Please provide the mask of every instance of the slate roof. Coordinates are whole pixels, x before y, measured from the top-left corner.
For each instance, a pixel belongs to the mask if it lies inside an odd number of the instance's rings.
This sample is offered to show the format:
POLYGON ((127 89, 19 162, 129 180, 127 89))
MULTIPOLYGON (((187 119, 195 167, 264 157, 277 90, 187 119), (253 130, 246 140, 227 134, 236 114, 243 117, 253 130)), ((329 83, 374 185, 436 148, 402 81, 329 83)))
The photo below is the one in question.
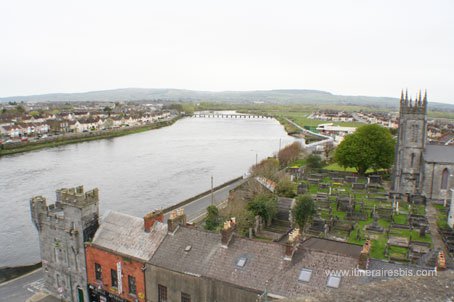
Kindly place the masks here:
POLYGON ((303 242, 301 246, 305 249, 315 251, 325 252, 337 254, 358 259, 362 250, 362 246, 352 244, 343 242, 312 237, 303 242))
MULTIPOLYGON (((295 253, 290 263, 280 271, 276 270, 275 275, 268 285, 268 292, 287 297, 297 297, 302 295, 321 291, 326 292, 339 290, 336 288, 329 288, 327 285, 330 271, 349 271, 355 269, 358 263, 358 259, 343 255, 307 250, 300 247, 295 253), (302 281, 298 280, 300 273, 303 268, 311 271, 311 276, 309 281, 302 281)), ((342 276, 340 283, 339 288, 348 288, 354 284, 364 283, 363 277, 351 276, 342 276)))
MULTIPOLYGON (((270 293, 286 297, 293 297, 320 290, 331 290, 326 285, 328 278, 325 270, 350 270, 356 268, 358 262, 357 249, 361 250, 360 246, 353 246, 349 248, 350 244, 321 239, 315 241, 310 239, 301 245, 294 255, 292 261, 284 260, 284 246, 278 243, 253 240, 238 237, 234 235, 227 248, 221 247, 221 235, 197 229, 185 227, 180 227, 173 235, 167 235, 149 262, 153 265, 182 273, 200 276, 221 281, 260 292, 264 291, 266 286, 270 293), (307 282, 299 281, 298 278, 302 268, 312 269, 311 279, 307 282), (332 249, 329 253, 322 249, 316 250, 325 243, 327 249, 332 249), (239 259, 245 259, 244 267, 237 264, 239 259), (190 251, 184 250, 190 246, 190 251)), ((339 287, 349 286, 360 282, 361 277, 343 277, 339 287)))
POLYGON ((448 163, 453 164, 454 162, 454 146, 450 145, 446 146, 442 145, 433 145, 429 144, 425 146, 424 159, 427 162, 444 163, 448 163))
POLYGON ((208 269, 211 258, 221 246, 221 235, 215 233, 180 226, 176 232, 172 235, 167 235, 150 261, 151 264, 179 272, 200 275, 205 274, 208 269), (190 245, 190 251, 184 250, 190 245))
POLYGON ((378 282, 372 282, 366 285, 356 285, 330 292, 320 292, 313 294, 301 296, 297 299, 288 300, 288 302, 318 302, 349 301, 378 301, 382 302, 395 301, 454 301, 454 287, 453 283, 454 277, 454 271, 449 270, 438 272, 437 276, 421 277, 404 277, 378 282))
POLYGON ((136 259, 142 261, 148 261, 153 255, 161 242, 164 238, 167 232, 167 225, 159 222, 155 223, 151 231, 148 233, 144 231, 144 222, 142 218, 137 217, 113 211, 110 211, 102 221, 99 228, 96 233, 92 242, 93 246, 118 254, 136 259))
POLYGON ((284 259, 284 247, 280 244, 264 242, 242 238, 234 236, 229 244, 228 248, 218 248, 212 259, 211 264, 206 276, 222 281, 252 289, 265 291, 266 282, 272 278, 285 268, 287 263, 284 259), (237 266, 237 262, 241 257, 246 257, 246 264, 242 267, 237 266))

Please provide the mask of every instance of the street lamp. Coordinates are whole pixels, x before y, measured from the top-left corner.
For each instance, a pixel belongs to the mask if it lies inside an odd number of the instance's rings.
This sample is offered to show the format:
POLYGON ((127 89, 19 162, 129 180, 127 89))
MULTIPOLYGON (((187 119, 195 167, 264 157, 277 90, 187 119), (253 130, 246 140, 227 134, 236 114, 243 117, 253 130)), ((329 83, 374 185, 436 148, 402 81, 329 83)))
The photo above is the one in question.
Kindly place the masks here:
POLYGON ((211 205, 215 204, 214 203, 214 199, 213 184, 213 176, 211 176, 211 205))
POLYGON ((253 149, 249 150, 255 152, 256 152, 255 160, 255 164, 257 167, 258 161, 258 151, 253 149))

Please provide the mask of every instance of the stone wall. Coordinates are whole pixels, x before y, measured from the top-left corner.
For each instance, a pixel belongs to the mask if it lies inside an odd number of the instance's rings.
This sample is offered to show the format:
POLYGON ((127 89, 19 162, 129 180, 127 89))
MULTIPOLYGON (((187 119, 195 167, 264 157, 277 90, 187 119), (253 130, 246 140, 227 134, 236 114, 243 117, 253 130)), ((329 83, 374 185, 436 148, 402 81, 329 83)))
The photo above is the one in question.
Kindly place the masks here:
POLYGON ((454 177, 448 177, 448 190, 442 190, 441 187, 442 178, 442 174, 445 168, 447 168, 450 175, 454 174, 454 164, 430 163, 425 163, 424 168, 424 178, 423 193, 427 198, 437 200, 441 200, 450 199, 450 195, 449 188, 454 188, 454 177))
POLYGON ((46 289, 56 296, 61 297, 68 301, 79 301, 79 295, 84 296, 84 301, 88 301, 88 296, 86 290, 86 272, 84 242, 84 234, 91 235, 96 229, 98 222, 98 208, 97 189, 84 193, 83 186, 59 192, 65 195, 65 201, 58 198, 56 203, 48 205, 44 197, 38 196, 31 199, 30 203, 32 220, 38 230, 45 285, 46 289), (93 228, 87 232, 88 225, 93 228))
POLYGON ((147 302, 158 302, 158 284, 167 287, 167 293, 168 301, 181 301, 181 293, 185 293, 191 295, 191 301, 204 302, 230 302, 234 301, 251 302, 256 302, 259 292, 250 289, 244 288, 225 282, 189 273, 181 273, 154 266, 147 264, 146 274, 145 272, 147 302))

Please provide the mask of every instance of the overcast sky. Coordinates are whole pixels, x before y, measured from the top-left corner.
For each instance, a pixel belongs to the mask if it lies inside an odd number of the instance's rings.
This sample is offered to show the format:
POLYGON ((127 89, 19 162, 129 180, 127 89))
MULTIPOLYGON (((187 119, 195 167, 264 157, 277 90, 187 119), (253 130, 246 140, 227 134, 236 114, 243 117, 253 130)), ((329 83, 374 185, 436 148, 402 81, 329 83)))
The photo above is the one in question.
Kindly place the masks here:
POLYGON ((154 88, 179 88, 201 90, 315 89, 346 95, 399 96, 401 88, 408 88, 411 94, 427 87, 431 101, 454 103, 454 1, 399 1, 395 0, 319 1, 208 0, 120 1, 5 0, 0 2, 0 96, 24 95, 60 92, 76 92, 131 87, 154 88))

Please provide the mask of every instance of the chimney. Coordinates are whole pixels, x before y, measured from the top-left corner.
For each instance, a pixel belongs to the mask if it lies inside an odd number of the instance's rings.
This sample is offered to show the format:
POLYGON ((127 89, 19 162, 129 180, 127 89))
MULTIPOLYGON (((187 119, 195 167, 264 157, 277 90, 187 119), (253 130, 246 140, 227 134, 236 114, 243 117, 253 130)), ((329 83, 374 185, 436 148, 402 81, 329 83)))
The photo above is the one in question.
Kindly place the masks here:
POLYGON ((222 230, 221 231, 221 239, 222 247, 227 248, 229 243, 230 242, 234 232, 236 229, 236 220, 233 216, 230 220, 224 222, 224 225, 222 230))
POLYGON ((289 237, 287 242, 285 245, 285 251, 284 260, 291 261, 294 253, 298 247, 301 236, 299 228, 295 228, 292 232, 290 232, 288 237, 289 237))
POLYGON ((185 225, 187 219, 183 208, 179 208, 179 209, 172 211, 168 220, 167 219, 168 228, 168 232, 172 234, 173 234, 180 225, 185 225))
POLYGON ((371 247, 371 241, 367 239, 363 246, 362 251, 361 251, 358 263, 358 268, 364 270, 368 268, 369 260, 369 255, 371 247))
POLYGON ((153 226, 157 221, 162 222, 164 217, 162 211, 158 210, 147 213, 143 218, 144 220, 144 231, 146 232, 150 232, 153 226))

